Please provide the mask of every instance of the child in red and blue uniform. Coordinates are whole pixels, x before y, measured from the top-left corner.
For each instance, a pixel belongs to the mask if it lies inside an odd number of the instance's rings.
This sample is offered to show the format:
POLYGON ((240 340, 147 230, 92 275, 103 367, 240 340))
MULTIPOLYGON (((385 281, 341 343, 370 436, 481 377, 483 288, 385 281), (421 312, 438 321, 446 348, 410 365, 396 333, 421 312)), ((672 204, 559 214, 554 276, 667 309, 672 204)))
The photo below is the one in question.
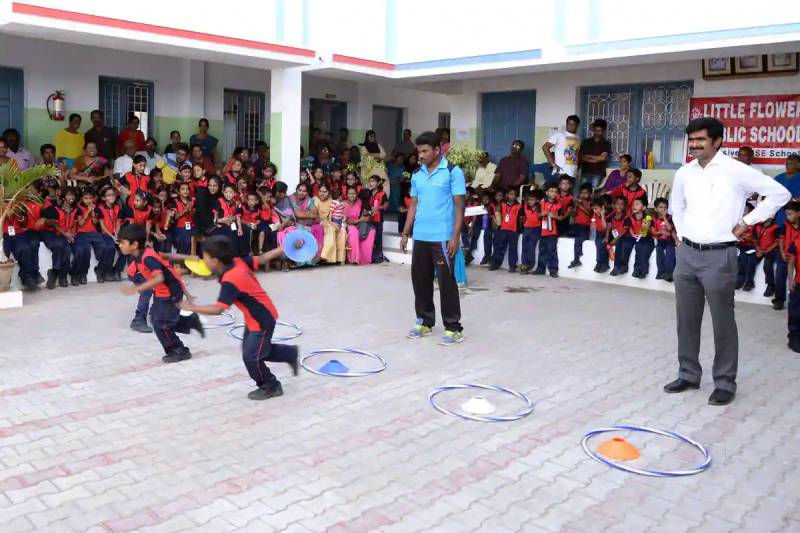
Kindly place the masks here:
POLYGON ((521 207, 516 198, 516 190, 512 188, 505 193, 506 201, 501 204, 495 213, 495 218, 498 228, 494 234, 492 263, 488 270, 499 270, 508 249, 508 256, 509 272, 513 273, 517 272, 518 250, 518 232, 521 207))
POLYGON ((545 269, 549 270, 551 277, 558 278, 558 251, 557 251, 560 221, 568 214, 564 212, 564 205, 563 200, 559 198, 558 186, 554 183, 546 185, 545 192, 546 198, 540 202, 541 234, 539 245, 538 267, 532 274, 539 275, 545 274, 545 269))
POLYGON ((191 198, 189 184, 187 183, 181 183, 178 189, 178 196, 172 205, 172 216, 174 223, 171 229, 171 244, 179 254, 188 254, 191 252, 195 210, 195 200, 191 198))
POLYGON ((183 310, 210 315, 218 315, 234 304, 244 315, 245 326, 242 347, 243 360, 247 370, 257 387, 247 395, 250 400, 263 400, 283 395, 282 385, 267 366, 266 362, 283 362, 290 365, 295 376, 298 371, 298 345, 272 344, 272 337, 278 316, 277 309, 254 275, 260 264, 266 263, 283 255, 283 249, 277 248, 257 257, 248 256, 240 259, 232 242, 223 236, 213 236, 205 240, 203 248, 203 260, 214 274, 219 275, 220 292, 216 303, 202 306, 186 300, 181 304, 183 310))
POLYGON ((121 289, 122 293, 128 295, 140 294, 152 290, 154 295, 152 310, 154 332, 166 354, 161 359, 166 363, 174 363, 191 358, 191 352, 183 344, 176 333, 189 334, 193 329, 204 336, 204 330, 196 312, 186 317, 180 313, 179 305, 187 291, 180 278, 168 261, 150 248, 146 248, 146 229, 140 225, 130 224, 121 228, 119 235, 119 244, 121 253, 132 258, 135 271, 143 276, 144 283, 127 286, 121 289))
POLYGON ((610 246, 614 248, 614 267, 609 275, 615 276, 627 273, 630 253, 633 247, 633 240, 630 236, 630 224, 627 215, 627 199, 623 196, 619 196, 614 199, 614 210, 609 216, 607 220, 607 228, 606 241, 610 246))
POLYGON ((590 232, 594 230, 594 239, 596 251, 596 264, 594 268, 594 272, 599 273, 606 273, 610 268, 608 251, 606 239, 607 227, 607 219, 605 203, 602 199, 596 199, 591 202, 592 208, 592 217, 590 220, 590 232))
POLYGON ((31 247, 27 233, 26 214, 11 213, 3 222, 2 230, 3 234, 3 251, 7 257, 14 257, 18 264, 19 268, 18 276, 22 285, 26 290, 33 291, 38 290, 38 282, 35 268, 31 254, 31 247))
MULTIPOLYGON (((773 309, 778 310, 784 309, 786 297, 786 289, 788 264, 795 259, 789 251, 789 247, 800 235, 800 202, 795 201, 791 201, 786 204, 783 210, 786 219, 783 225, 776 233, 779 239, 779 253, 776 258, 775 271, 775 279, 774 298, 772 301, 773 309)), ((770 295, 767 290, 764 295, 768 297, 770 295)))
POLYGON ((656 211, 656 215, 653 220, 652 232, 656 240, 656 254, 657 272, 656 279, 661 279, 668 282, 672 282, 674 269, 676 264, 676 235, 673 223, 672 218, 668 213, 668 202, 666 198, 657 198, 654 203, 656 211))
POLYGON ((775 269, 776 259, 779 253, 778 248, 780 244, 778 238, 779 225, 775 224, 774 219, 768 219, 752 228, 756 249, 756 262, 760 262, 763 258, 764 264, 763 266, 765 277, 766 288, 764 296, 768 297, 773 295, 775 291, 775 269))
MULTIPOLYGON (((46 200, 42 214, 44 226, 41 232, 42 240, 47 248, 52 252, 52 267, 47 274, 47 289, 54 289, 57 281, 62 288, 69 287, 68 277, 71 270, 71 264, 72 246, 75 240, 75 228, 77 212, 75 206, 76 193, 72 191, 66 194, 63 203, 58 196, 58 189, 54 188, 50 197, 46 200)), ((78 285, 77 278, 73 278, 74 285, 78 285)))
MULTIPOLYGON (((735 287, 736 290, 750 291, 755 287, 754 280, 755 273, 758 261, 756 260, 755 251, 756 253, 754 234, 751 228, 751 231, 746 232, 738 238, 736 246, 738 250, 737 267, 737 279, 735 287)), ((746 202, 744 214, 750 213, 753 209, 753 205, 749 202, 746 202)))
POLYGON ((126 263, 124 254, 119 253, 118 240, 118 234, 125 221, 123 209, 117 201, 117 193, 112 187, 108 186, 101 191, 102 200, 97 208, 99 224, 103 237, 105 247, 111 262, 107 265, 107 269, 101 277, 99 268, 94 269, 99 282, 106 281, 121 281, 121 275, 126 263))
POLYGON ((494 232, 493 224, 495 208, 491 191, 485 190, 481 192, 481 204, 486 211, 476 222, 480 227, 483 237, 483 257, 480 262, 481 265, 487 265, 491 261, 493 236, 494 232))
POLYGON ((255 191, 248 191, 246 194, 246 203, 242 210, 241 218, 242 224, 242 234, 239 238, 239 255, 244 256, 251 255, 260 238, 260 232, 259 228, 261 220, 260 218, 261 210, 259 194, 255 191))
POLYGON ((642 279, 646 278, 649 272, 650 258, 655 247, 655 242, 652 235, 652 216, 645 214, 645 206, 642 202, 642 199, 635 199, 631 215, 629 217, 630 235, 634 242, 634 263, 632 277, 642 279))
POLYGON ((132 209, 134 206, 133 202, 136 195, 140 192, 147 192, 150 187, 150 177, 145 174, 146 168, 146 158, 141 155, 136 155, 133 160, 132 172, 125 173, 120 183, 125 186, 129 190, 128 205, 132 209))
POLYGON ((99 221, 99 211, 96 206, 96 198, 93 190, 89 188, 83 190, 80 204, 77 209, 76 218, 76 241, 74 250, 73 269, 74 274, 78 279, 79 284, 83 285, 87 284, 87 277, 93 251, 98 264, 95 270, 98 283, 105 282, 106 274, 112 271, 114 248, 109 246, 98 229, 99 221))
POLYGON ((534 190, 530 192, 523 208, 523 229, 522 252, 522 264, 520 267, 520 273, 524 275, 529 273, 536 265, 536 254, 538 243, 541 237, 541 220, 540 203, 544 197, 544 193, 540 190, 534 190))
POLYGON ((628 172, 625 185, 619 187, 609 192, 609 195, 614 198, 621 197, 625 197, 627 209, 626 215, 631 215, 634 200, 638 199, 642 200, 643 204, 647 206, 648 202, 646 190, 639 185, 642 177, 642 172, 638 169, 630 169, 628 172))
MULTIPOLYGON (((789 301, 788 310, 788 347, 796 353, 800 353, 800 291, 797 290, 800 285, 800 265, 797 264, 800 260, 800 235, 796 234, 790 235, 794 240, 785 245, 786 251, 786 255, 789 260, 788 265, 788 274, 790 281, 789 301)), ((788 223, 788 208, 786 211, 788 223)), ((792 204, 796 202, 790 202, 786 205, 792 204)), ((792 206, 793 209, 799 206, 792 206)))
POLYGON ((568 268, 574 268, 582 265, 580 258, 583 256, 583 245, 585 241, 589 239, 591 222, 593 212, 591 205, 592 186, 591 183, 585 183, 580 186, 578 198, 574 205, 574 218, 572 226, 572 230, 574 237, 574 253, 572 262, 568 266, 568 268))
POLYGON ((371 194, 369 202, 371 213, 371 221, 372 225, 375 229, 375 235, 373 247, 372 260, 373 264, 381 263, 389 260, 384 257, 382 241, 383 233, 383 214, 388 209, 390 204, 383 187, 383 180, 380 176, 374 175, 369 178, 368 184, 371 194))
MULTIPOLYGON (((465 258, 465 264, 470 265, 474 260, 472 253, 476 249, 478 240, 480 236, 481 228, 479 222, 481 216, 465 216, 463 221, 461 234, 463 251, 465 258)), ((467 193, 466 208, 477 207, 481 205, 480 199, 473 188, 467 187, 467 193)))

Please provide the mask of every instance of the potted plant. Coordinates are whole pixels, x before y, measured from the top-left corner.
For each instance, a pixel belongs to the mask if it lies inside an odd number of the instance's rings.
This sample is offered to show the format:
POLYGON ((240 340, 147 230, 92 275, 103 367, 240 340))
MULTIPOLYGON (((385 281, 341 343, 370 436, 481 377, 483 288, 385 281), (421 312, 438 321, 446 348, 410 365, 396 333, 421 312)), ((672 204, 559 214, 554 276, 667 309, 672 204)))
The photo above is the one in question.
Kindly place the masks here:
MULTIPOLYGON (((0 228, 4 227, 5 221, 10 220, 14 217, 23 217, 28 209, 27 203, 31 201, 41 203, 41 199, 36 192, 32 184, 37 180, 57 173, 57 169, 48 165, 37 165, 21 171, 13 160, 0 165, 0 228)), ((0 292, 9 291, 12 274, 17 262, 6 256, 4 249, 0 245, 0 292)))
POLYGON ((448 149, 445 155, 448 161, 461 168, 464 173, 467 182, 471 181, 474 177, 477 170, 482 150, 464 145, 451 145, 448 149))

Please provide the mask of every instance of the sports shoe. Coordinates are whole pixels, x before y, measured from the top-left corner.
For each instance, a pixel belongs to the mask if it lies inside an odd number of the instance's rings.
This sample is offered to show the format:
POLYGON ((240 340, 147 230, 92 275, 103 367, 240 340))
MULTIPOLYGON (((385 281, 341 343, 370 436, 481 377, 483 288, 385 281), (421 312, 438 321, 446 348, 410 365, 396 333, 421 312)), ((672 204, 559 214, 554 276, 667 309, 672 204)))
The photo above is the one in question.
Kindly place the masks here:
POLYGON ((74 286, 79 286, 80 284, 80 275, 74 274, 70 276, 71 285, 74 286))
POLYGON ((582 262, 578 259, 571 261, 567 268, 570 269, 574 268, 578 266, 582 266, 582 262))
POLYGON ((292 370, 294 376, 297 376, 299 371, 299 365, 298 361, 299 357, 299 346, 292 345, 293 353, 290 360, 288 362, 292 370))
POLYGON ((464 336, 462 332, 446 331, 444 336, 441 339, 439 343, 440 346, 448 346, 460 343, 464 341, 464 336))
POLYGON ((153 329, 144 321, 135 319, 130 323, 130 329, 137 332, 142 333, 152 333, 153 329))
POLYGON ((274 382, 276 383, 268 385, 266 384, 248 393, 248 398, 255 401, 265 400, 274 397, 278 397, 283 395, 282 385, 278 382, 274 382))
POLYGON ((784 309, 785 305, 783 301, 779 301, 775 300, 777 301, 773 301, 772 308, 775 310, 780 311, 784 309))
POLYGON ((50 290, 55 289, 57 281, 57 274, 54 269, 47 270, 47 276, 46 287, 50 290))
POLYGON ((418 320, 416 324, 407 334, 407 338, 412 339, 416 339, 428 336, 432 333, 432 328, 423 325, 421 320, 418 320))
POLYGON ((509 267, 509 273, 517 273, 517 267, 509 267))
POLYGON ((85 274, 81 274, 79 280, 80 285, 86 285, 88 281, 87 279, 87 275, 85 274))
POLYGON ((183 347, 162 357, 162 361, 165 363, 175 363, 183 361, 191 358, 191 353, 187 347, 183 347))
POLYGON ((205 331, 202 323, 198 314, 194 313, 188 317, 189 326, 190 330, 194 330, 198 332, 203 339, 205 336, 205 331))
POLYGON ((763 294, 764 297, 773 297, 775 294, 775 290, 774 286, 770 286, 768 285, 765 290, 763 294))
POLYGON ((552 271, 554 272, 550 272, 550 277, 553 278, 559 278, 559 275, 557 271, 552 271))

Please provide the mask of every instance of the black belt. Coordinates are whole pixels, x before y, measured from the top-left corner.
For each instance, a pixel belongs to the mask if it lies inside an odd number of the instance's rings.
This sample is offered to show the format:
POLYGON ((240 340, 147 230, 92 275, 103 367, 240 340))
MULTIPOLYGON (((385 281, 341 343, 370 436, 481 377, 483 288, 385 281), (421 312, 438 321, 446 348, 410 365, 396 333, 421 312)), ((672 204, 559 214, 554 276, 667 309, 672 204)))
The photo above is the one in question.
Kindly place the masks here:
POLYGON ((719 243, 704 244, 696 243, 684 237, 681 241, 690 247, 702 251, 716 250, 725 249, 736 245, 736 241, 719 242, 719 243))

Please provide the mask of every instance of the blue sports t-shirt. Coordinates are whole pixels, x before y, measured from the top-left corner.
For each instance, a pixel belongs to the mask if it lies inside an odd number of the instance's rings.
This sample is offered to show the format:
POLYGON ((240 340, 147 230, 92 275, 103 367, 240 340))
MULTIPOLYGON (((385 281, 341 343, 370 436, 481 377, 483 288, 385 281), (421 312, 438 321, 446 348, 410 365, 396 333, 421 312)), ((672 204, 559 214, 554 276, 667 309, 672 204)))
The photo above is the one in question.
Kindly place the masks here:
POLYGON ((449 170, 447 160, 441 156, 438 167, 430 174, 427 165, 423 164, 418 171, 412 175, 410 196, 417 199, 417 206, 413 229, 413 240, 432 242, 441 242, 448 241, 452 235, 455 217, 453 196, 466 195, 465 177, 462 170, 456 166, 449 170))

